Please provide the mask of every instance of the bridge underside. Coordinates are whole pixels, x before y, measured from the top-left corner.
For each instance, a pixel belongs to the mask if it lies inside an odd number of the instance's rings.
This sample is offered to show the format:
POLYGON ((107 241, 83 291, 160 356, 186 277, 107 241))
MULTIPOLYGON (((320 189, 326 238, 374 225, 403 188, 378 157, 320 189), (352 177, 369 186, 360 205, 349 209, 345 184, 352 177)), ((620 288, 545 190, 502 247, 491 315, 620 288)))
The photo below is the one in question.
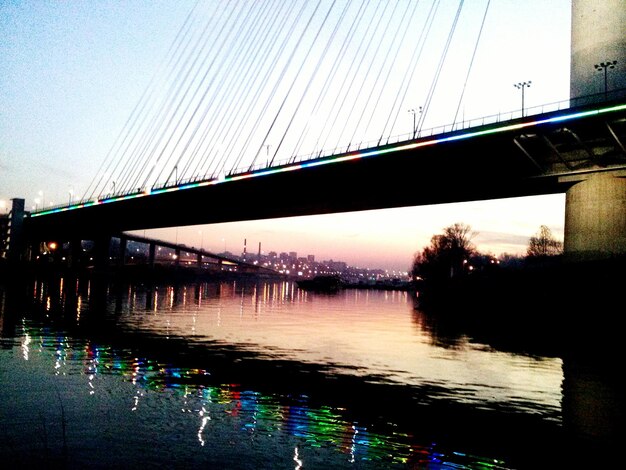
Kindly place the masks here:
MULTIPOLYGON (((599 171, 626 177, 626 111, 620 107, 617 111, 594 114, 580 118, 520 127, 514 125, 533 120, 529 118, 507 123, 507 129, 486 133, 497 126, 488 126, 444 135, 448 137, 471 132, 473 136, 366 157, 195 188, 163 193, 29 218, 27 222, 28 232, 33 239, 67 239, 78 236, 86 238, 132 230, 368 210, 559 193, 565 193, 572 185, 599 171)), ((557 113, 540 116, 543 122, 557 113)))

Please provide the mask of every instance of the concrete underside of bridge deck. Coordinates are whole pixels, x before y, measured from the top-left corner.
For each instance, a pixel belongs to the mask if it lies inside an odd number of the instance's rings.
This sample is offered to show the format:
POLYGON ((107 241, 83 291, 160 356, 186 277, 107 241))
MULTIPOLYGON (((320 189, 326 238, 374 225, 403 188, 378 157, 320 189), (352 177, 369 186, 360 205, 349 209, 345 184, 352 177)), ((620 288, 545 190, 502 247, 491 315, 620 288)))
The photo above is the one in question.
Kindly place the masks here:
POLYGON ((29 233, 35 237, 70 239, 78 234, 85 239, 92 239, 103 234, 154 228, 265 219, 469 201, 560 192, 564 192, 570 184, 560 184, 556 178, 533 178, 537 168, 507 140, 491 138, 487 147, 484 142, 447 144, 443 149, 437 146, 326 165, 174 192, 157 194, 28 219, 29 233))

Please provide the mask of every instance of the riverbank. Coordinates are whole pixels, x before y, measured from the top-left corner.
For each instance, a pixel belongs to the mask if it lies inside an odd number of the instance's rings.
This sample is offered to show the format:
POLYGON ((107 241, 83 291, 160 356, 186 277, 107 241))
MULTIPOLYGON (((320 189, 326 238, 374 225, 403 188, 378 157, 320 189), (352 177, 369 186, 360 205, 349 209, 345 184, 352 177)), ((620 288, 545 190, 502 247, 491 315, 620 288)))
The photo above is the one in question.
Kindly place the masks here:
MULTIPOLYGON (((151 267, 147 265, 137 265, 111 266, 104 270, 97 270, 93 268, 71 269, 67 267, 50 264, 9 264, 4 260, 0 260, 0 282, 24 278, 42 277, 49 276, 95 278, 126 282, 141 282, 174 283, 200 281, 241 280, 286 280, 296 282, 301 287, 308 290, 326 291, 328 286, 324 285, 317 289, 312 279, 304 280, 300 277, 285 275, 277 272, 273 273, 267 270, 257 271, 222 270, 202 268, 184 265, 155 265, 151 267), (312 282, 314 289, 308 289, 307 284, 312 282)), ((395 279, 388 279, 371 282, 352 282, 341 280, 334 284, 331 291, 342 289, 388 290, 413 291, 417 288, 414 282, 395 279)))
POLYGON ((626 257, 600 261, 572 263, 560 260, 511 269, 499 269, 492 272, 434 283, 424 283, 418 290, 415 297, 415 308, 424 315, 424 321, 432 323, 436 321, 438 329, 449 329, 478 338, 488 338, 491 344, 505 343, 518 344, 547 352, 576 350, 577 346, 567 339, 584 337, 592 345, 596 340, 604 347, 620 334, 621 329, 615 330, 624 300, 624 287, 626 280, 626 257))
POLYGON ((54 265, 14 264, 3 262, 0 266, 0 282, 13 281, 22 278, 26 278, 54 276, 58 277, 95 278, 113 281, 152 282, 167 282, 172 283, 198 281, 213 281, 237 279, 286 279, 281 273, 235 271, 206 269, 193 266, 156 265, 152 266, 142 265, 111 266, 103 270, 98 270, 91 267, 79 269, 74 269, 54 265))
POLYGON ((507 304, 522 306, 527 302, 549 301, 561 303, 569 299, 577 302, 582 298, 593 298, 595 302, 606 295, 622 294, 624 282, 626 278, 626 256, 598 261, 570 262, 560 259, 549 260, 539 263, 528 263, 522 267, 497 269, 489 271, 441 281, 420 283, 419 290, 423 302, 433 301, 443 305, 447 303, 452 306, 459 302, 477 301, 481 298, 485 301, 503 301, 508 298, 507 304))

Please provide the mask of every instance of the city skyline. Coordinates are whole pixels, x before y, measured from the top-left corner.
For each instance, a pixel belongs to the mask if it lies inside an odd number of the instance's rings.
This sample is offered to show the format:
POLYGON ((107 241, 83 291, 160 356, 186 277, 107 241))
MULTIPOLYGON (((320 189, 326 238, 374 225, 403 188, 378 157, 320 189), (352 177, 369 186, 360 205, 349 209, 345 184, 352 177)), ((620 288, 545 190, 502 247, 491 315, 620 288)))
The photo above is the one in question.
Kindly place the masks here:
POLYGON ((502 254, 525 255, 530 237, 536 234, 542 224, 548 226, 556 238, 563 239, 565 195, 557 195, 515 198, 504 200, 481 201, 395 209, 297 217, 185 227, 133 231, 134 234, 179 242, 218 253, 224 251, 241 253, 245 239, 249 246, 256 247, 261 241, 263 252, 280 251, 312 254, 325 259, 341 259, 352 266, 378 268, 393 271, 408 271, 416 253, 429 244, 432 236, 441 233, 444 228, 458 222, 471 226, 474 233, 472 240, 480 252, 497 256, 502 254), (315 228, 320 224, 331 229, 321 232, 315 228))
MULTIPOLYGON (((27 208, 79 199, 148 83, 193 4, 189 2, 156 1, 148 3, 131 1, 122 5, 115 2, 45 3, 35 2, 5 3, 0 6, 1 72, 0 149, 0 196, 6 212, 9 198, 26 198, 27 208)), ((354 264, 372 265, 386 269, 406 270, 414 254, 426 245, 432 236, 451 224, 462 221, 479 233, 473 240, 481 252, 520 254, 540 225, 548 225, 557 237, 563 237, 564 195, 514 199, 352 213, 152 230, 147 235, 196 245, 199 238, 218 249, 224 244, 233 252, 245 239, 298 252, 312 251, 326 258, 343 258, 354 264)), ((521 94, 513 85, 522 81, 533 81, 525 96, 527 108, 569 98, 569 43, 570 1, 553 2, 530 1, 518 6, 510 2, 479 2, 472 8, 466 5, 464 13, 478 25, 485 7, 489 6, 483 37, 461 109, 467 119, 519 109, 521 94)), ((399 134, 411 130, 419 103, 408 103, 399 134)), ((450 49, 451 64, 459 60, 458 51, 450 49)), ((456 75, 464 75, 467 70, 458 68, 456 75)), ((211 8, 220 2, 204 2, 211 8)))

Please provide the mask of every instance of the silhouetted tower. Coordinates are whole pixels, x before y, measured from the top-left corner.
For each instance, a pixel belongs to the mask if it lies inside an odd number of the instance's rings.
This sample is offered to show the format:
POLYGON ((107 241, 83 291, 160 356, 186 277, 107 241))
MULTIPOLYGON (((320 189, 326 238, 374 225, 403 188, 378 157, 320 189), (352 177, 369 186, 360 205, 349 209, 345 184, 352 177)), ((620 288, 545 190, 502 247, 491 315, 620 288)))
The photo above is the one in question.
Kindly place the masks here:
POLYGON ((571 14, 571 54, 570 77, 570 98, 574 98, 587 95, 596 94, 596 100, 601 101, 605 99, 604 93, 606 84, 607 95, 610 100, 614 91, 626 88, 626 3, 622 0, 573 0, 571 14), (601 65, 615 62, 611 70, 606 70, 601 65))
MULTIPOLYGON (((593 94, 592 98, 585 101, 571 101, 573 106, 625 97, 626 79, 626 10, 624 0, 573 0, 571 22, 571 55, 570 98, 593 94), (605 69, 609 63, 615 66, 610 71, 605 69)), ((567 260, 594 260, 626 255, 626 181, 619 172, 605 172, 579 176, 581 180, 566 192, 564 249, 567 260)))
POLYGON ((8 217, 8 224, 6 238, 6 256, 8 260, 14 262, 22 260, 25 253, 25 249, 23 237, 23 222, 26 214, 25 211, 25 199, 15 198, 12 201, 12 207, 8 217))

